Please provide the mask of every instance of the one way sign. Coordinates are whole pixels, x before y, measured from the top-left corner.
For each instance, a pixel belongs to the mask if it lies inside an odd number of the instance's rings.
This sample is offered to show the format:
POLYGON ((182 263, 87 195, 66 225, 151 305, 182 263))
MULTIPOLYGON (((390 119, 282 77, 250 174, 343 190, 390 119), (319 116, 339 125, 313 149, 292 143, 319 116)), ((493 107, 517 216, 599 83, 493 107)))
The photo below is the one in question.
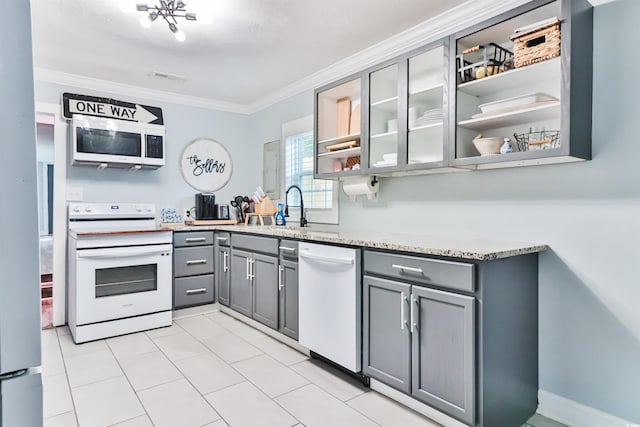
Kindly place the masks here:
POLYGON ((71 119, 73 114, 81 114, 91 116, 110 118, 121 120, 164 125, 162 112, 162 108, 143 105, 121 101, 110 98, 95 97, 86 95, 63 93, 63 114, 65 118, 71 119))

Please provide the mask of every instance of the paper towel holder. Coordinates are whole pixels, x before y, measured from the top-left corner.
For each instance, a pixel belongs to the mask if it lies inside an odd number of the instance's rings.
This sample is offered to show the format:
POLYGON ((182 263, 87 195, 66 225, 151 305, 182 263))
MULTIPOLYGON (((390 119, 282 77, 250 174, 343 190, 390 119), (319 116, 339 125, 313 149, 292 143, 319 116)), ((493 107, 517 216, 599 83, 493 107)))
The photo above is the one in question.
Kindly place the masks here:
POLYGON ((345 179, 343 183, 343 190, 348 197, 351 202, 355 202, 358 195, 365 195, 369 201, 378 201, 379 187, 379 181, 376 176, 366 177, 355 177, 351 179, 345 179), (345 190, 345 184, 351 180, 356 180, 360 181, 360 184, 355 184, 359 186, 359 185, 363 184, 369 188, 364 191, 359 191, 363 189, 361 188, 355 189, 355 192, 353 189, 345 190))

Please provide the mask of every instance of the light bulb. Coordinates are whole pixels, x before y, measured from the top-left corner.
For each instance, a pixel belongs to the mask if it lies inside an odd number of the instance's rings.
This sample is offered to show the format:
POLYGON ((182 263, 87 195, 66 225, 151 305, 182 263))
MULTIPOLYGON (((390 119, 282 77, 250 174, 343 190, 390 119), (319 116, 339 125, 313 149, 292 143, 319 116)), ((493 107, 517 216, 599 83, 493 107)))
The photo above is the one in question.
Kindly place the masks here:
POLYGON ((142 27, 147 29, 151 27, 152 23, 151 19, 150 18, 146 13, 145 15, 141 16, 140 20, 140 24, 142 27))
POLYGON ((177 40, 181 42, 185 41, 186 37, 186 34, 180 29, 176 29, 178 30, 174 32, 174 35, 177 40))

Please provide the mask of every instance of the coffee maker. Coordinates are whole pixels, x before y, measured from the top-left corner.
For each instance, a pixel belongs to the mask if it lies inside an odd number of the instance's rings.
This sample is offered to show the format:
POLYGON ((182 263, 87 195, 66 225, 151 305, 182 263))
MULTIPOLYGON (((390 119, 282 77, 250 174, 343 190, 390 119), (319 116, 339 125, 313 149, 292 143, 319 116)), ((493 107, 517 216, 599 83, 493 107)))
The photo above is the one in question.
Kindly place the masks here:
POLYGON ((195 196, 195 203, 196 213, 195 211, 196 220, 213 220, 217 219, 217 211, 215 203, 215 194, 211 193, 197 193, 195 196))

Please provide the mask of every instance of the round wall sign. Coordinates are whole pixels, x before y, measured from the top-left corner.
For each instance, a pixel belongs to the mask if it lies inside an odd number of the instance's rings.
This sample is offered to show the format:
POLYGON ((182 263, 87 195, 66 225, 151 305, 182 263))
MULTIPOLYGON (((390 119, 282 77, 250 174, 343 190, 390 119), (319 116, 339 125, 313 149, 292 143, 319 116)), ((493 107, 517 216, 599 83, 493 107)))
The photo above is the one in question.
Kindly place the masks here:
POLYGON ((184 179, 191 187, 203 192, 212 192, 218 190, 226 185, 230 179, 232 174, 232 160, 230 154, 223 145, 214 140, 205 138, 200 138, 191 142, 184 148, 180 161, 181 172, 184 179))

